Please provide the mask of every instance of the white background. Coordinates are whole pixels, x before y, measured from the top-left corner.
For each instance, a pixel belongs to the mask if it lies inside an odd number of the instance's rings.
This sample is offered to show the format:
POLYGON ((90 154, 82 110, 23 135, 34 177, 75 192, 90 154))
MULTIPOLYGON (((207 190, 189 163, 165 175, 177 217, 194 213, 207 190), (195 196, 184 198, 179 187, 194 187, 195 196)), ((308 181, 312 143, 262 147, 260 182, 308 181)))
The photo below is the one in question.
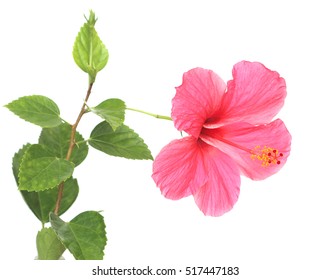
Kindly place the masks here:
MULTIPOLYGON (((124 1, 1 1, 0 32, 0 106, 4 105, 21 96, 32 94, 46 95, 59 105, 62 117, 70 122, 74 122, 82 103, 87 87, 87 76, 74 63, 71 53, 74 40, 89 10, 93 9, 99 19, 95 28, 111 54, 108 64, 98 76, 89 104, 93 106, 108 98, 115 97, 123 99, 128 106, 170 116, 172 99, 185 71, 197 66, 212 69, 226 81, 231 79, 232 66, 240 60, 258 61, 279 72, 287 83, 288 95, 284 106, 278 117, 282 118, 292 135, 292 151, 287 163, 279 173, 263 181, 255 182, 242 177, 240 198, 233 210, 219 218, 206 217, 199 211, 191 197, 177 201, 166 200, 161 194, 151 178, 152 161, 133 161, 110 157, 91 148, 87 160, 74 171, 80 186, 79 197, 71 209, 61 217, 68 221, 84 210, 103 210, 108 234, 108 240, 104 261, 74 262, 69 254, 65 254, 66 262, 38 262, 32 260, 36 256, 35 237, 41 226, 22 200, 15 184, 11 169, 11 157, 25 142, 36 143, 41 128, 20 119, 3 107, 0 108, 0 157, 1 273, 11 280, 23 275, 37 279, 66 279, 70 276, 82 279, 92 279, 91 270, 97 266, 137 267, 172 268, 183 269, 187 266, 240 266, 240 277, 204 277, 210 279, 330 279, 330 257, 331 244, 330 216, 331 212, 330 195, 331 140, 330 133, 330 80, 331 50, 330 35, 331 21, 328 1, 221 1, 124 1)), ((143 137, 155 156, 170 140, 181 137, 172 123, 128 111, 125 122, 143 137)), ((86 137, 100 120, 95 116, 86 115, 77 129, 86 137)), ((172 279, 190 279, 184 276, 177 276, 172 279)))

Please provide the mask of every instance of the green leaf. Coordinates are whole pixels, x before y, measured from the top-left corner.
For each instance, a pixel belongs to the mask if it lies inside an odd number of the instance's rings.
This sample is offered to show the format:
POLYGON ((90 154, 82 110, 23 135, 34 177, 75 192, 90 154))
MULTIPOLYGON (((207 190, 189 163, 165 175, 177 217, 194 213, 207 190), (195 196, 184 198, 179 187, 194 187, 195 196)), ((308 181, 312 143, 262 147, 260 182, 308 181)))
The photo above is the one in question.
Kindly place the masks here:
POLYGON ((36 240, 38 255, 38 260, 58 260, 62 255, 66 248, 63 245, 52 228, 43 228, 42 230, 38 232, 36 240))
MULTIPOLYGON (((36 192, 20 191, 23 197, 30 209, 35 215, 43 224, 49 222, 49 213, 54 211, 56 203, 58 192, 58 188, 53 188, 48 190, 36 192)), ((70 177, 64 184, 64 189, 59 211, 59 215, 61 215, 69 209, 76 199, 78 195, 79 191, 77 180, 70 177)))
POLYGON ((99 104, 98 106, 90 108, 91 111, 107 121, 109 123, 113 130, 115 130, 120 126, 123 124, 125 116, 125 111, 126 107, 124 101, 123 101, 119 99, 108 99, 99 104))
POLYGON ((104 219, 100 213, 95 211, 86 211, 77 216, 69 222, 65 222, 53 213, 50 214, 50 219, 51 225, 58 237, 64 245, 73 255, 77 260, 99 260, 103 259, 104 251, 107 241, 104 219))
MULTIPOLYGON (((79 192, 79 188, 77 180, 71 177, 72 178, 70 178, 64 182, 64 185, 63 194, 59 210, 59 216, 66 212, 71 206, 73 204, 77 197, 79 192)), ((54 202, 54 206, 52 209, 56 208, 55 207, 56 201, 54 202)), ((52 211, 48 211, 48 215, 52 211)))
MULTIPOLYGON (((44 148, 54 156, 60 158, 65 159, 69 148, 71 132, 71 125, 64 123, 56 127, 50 128, 45 128, 43 129, 39 138, 39 144, 44 145, 44 148)), ((88 146, 81 135, 76 131, 75 138, 75 142, 78 143, 74 148, 70 158, 70 161, 74 163, 76 167, 85 159, 88 153, 88 146)))
POLYGON ((54 127, 60 125, 62 122, 59 109, 55 102, 47 97, 39 95, 33 95, 29 96, 25 96, 13 101, 5 106, 6 107, 15 114, 26 121, 33 123, 42 127, 54 127))
MULTIPOLYGON (((22 195, 24 200, 30 209, 34 214, 43 224, 49 222, 49 213, 54 211, 55 206, 58 192, 58 188, 54 188, 48 190, 36 192, 20 191, 22 195)), ((63 195, 59 211, 59 215, 61 215, 69 209, 76 199, 78 195, 79 191, 77 180, 72 178, 72 177, 65 181, 64 186, 63 195)), ((22 161, 24 154, 28 149, 32 145, 28 144, 22 147, 13 157, 13 173, 18 186, 19 179, 18 177, 20 165, 22 161)))
POLYGON ((147 146, 141 138, 133 130, 128 127, 124 125, 118 127, 115 132, 110 125, 105 121, 98 124, 93 130, 90 135, 89 144, 93 147, 107 154, 114 156, 122 157, 130 159, 153 159, 150 151, 147 146))
POLYGON ((67 179, 72 175, 74 168, 74 164, 64 159, 60 159, 50 154, 43 146, 38 144, 35 144, 30 146, 24 154, 18 175, 19 179, 19 190, 36 191, 41 191, 53 188, 59 185, 63 181, 67 179))
POLYGON ((108 51, 105 46, 102 42, 97 33, 94 27, 96 22, 95 14, 90 10, 90 16, 86 23, 82 26, 76 38, 73 49, 73 57, 77 65, 85 72, 89 74, 90 79, 90 83, 94 83, 97 73, 104 68, 108 61, 109 56, 108 51))
POLYGON ((24 145, 23 146, 18 152, 14 154, 14 156, 12 160, 12 168, 15 180, 17 185, 19 184, 19 180, 18 176, 20 167, 23 157, 25 153, 31 146, 31 145, 32 144, 28 143, 24 145))

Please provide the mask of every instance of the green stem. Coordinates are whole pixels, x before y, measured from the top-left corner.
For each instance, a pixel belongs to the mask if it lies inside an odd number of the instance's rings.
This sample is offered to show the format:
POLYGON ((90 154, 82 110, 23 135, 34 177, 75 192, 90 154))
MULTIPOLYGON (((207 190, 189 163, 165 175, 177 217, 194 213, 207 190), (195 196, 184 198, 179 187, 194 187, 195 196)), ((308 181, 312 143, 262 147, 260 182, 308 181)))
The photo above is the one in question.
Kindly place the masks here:
POLYGON ((89 141, 87 140, 81 140, 83 141, 79 141, 75 142, 75 144, 78 148, 80 144, 86 143, 89 141))
POLYGON ((169 120, 172 121, 172 118, 168 116, 165 116, 151 113, 137 109, 131 108, 125 108, 128 110, 137 112, 145 114, 159 119, 169 120))

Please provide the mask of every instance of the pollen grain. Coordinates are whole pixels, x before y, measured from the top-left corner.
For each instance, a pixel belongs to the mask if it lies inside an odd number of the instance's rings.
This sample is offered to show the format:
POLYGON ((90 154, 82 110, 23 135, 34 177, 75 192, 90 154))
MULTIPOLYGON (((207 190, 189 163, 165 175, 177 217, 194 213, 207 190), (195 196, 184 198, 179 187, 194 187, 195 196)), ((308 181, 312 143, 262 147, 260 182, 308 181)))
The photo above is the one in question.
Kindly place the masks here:
POLYGON ((250 156, 252 160, 258 160, 262 162, 261 165, 263 167, 269 167, 270 165, 281 164, 281 160, 279 160, 283 157, 283 153, 281 153, 276 149, 270 147, 264 146, 263 148, 260 146, 256 146, 255 148, 251 150, 251 156, 250 156))

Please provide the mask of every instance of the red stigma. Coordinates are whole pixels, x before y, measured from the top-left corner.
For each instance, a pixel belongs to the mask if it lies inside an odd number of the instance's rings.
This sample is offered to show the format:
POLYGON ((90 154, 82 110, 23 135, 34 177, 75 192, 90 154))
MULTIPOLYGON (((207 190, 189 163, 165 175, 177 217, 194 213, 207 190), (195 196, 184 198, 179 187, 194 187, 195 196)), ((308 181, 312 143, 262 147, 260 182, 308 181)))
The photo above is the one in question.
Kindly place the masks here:
POLYGON ((270 147, 264 146, 264 148, 261 148, 261 146, 256 146, 251 152, 251 159, 254 160, 256 159, 262 161, 262 165, 263 167, 267 167, 272 164, 275 164, 280 165, 281 163, 280 158, 284 156, 283 153, 278 153, 280 152, 276 149, 270 147))

